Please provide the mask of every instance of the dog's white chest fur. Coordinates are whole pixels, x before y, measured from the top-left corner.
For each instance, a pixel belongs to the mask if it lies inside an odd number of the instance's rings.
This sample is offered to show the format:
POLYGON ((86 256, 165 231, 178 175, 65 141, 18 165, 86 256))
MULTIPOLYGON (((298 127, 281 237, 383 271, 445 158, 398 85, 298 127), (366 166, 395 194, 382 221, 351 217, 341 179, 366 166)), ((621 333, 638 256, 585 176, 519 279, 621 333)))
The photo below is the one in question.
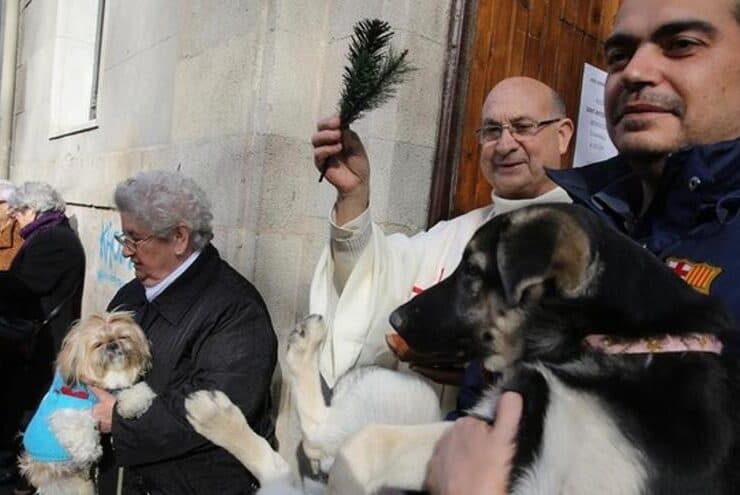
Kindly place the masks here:
POLYGON ((549 385, 550 401, 545 419, 541 452, 527 472, 512 488, 513 495, 547 494, 588 495, 596 494, 605 495, 636 495, 645 492, 646 468, 643 454, 626 439, 604 407, 596 398, 568 387, 542 366, 537 366, 549 385))

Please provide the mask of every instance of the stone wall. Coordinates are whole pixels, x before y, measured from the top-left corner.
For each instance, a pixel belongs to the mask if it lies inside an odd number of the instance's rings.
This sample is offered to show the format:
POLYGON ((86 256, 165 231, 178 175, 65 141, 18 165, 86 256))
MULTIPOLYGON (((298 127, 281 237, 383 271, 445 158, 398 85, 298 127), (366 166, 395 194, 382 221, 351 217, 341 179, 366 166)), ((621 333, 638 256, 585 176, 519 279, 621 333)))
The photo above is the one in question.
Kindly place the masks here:
POLYGON ((216 229, 215 244, 229 262, 254 282, 266 299, 279 335, 284 335, 307 310, 309 284, 315 262, 327 240, 327 216, 334 199, 334 188, 317 182, 309 139, 318 118, 334 113, 352 24, 365 17, 381 17, 396 29, 395 46, 410 50, 410 58, 419 69, 394 101, 357 123, 355 129, 364 139, 372 164, 372 204, 374 218, 391 231, 415 232, 424 227, 441 98, 450 0, 107 0, 103 31, 99 99, 95 128, 50 140, 51 90, 59 0, 22 2, 11 180, 47 180, 62 192, 77 223, 88 259, 84 311, 102 310, 119 285, 133 273, 111 236, 120 227, 111 200, 114 184, 141 170, 156 168, 179 170, 197 179, 213 200, 216 229))

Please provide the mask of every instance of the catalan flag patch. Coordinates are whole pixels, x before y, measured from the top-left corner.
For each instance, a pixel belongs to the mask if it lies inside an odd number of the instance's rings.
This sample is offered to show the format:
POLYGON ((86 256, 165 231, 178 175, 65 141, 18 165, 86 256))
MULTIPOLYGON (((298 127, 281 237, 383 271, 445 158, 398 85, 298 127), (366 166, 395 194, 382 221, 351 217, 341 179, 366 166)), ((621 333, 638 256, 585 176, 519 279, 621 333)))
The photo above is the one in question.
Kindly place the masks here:
POLYGON ((710 292, 711 285, 715 278, 722 272, 722 268, 701 262, 695 262, 687 259, 670 257, 666 259, 666 264, 682 279, 692 287, 699 292, 708 295, 710 292))

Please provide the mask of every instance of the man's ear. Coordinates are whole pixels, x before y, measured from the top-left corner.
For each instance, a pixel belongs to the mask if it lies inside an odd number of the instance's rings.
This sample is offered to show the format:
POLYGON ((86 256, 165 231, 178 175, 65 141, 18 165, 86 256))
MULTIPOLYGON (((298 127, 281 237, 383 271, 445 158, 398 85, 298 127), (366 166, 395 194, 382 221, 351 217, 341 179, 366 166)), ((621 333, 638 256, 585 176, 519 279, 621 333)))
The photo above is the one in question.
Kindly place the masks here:
POLYGON ((558 142, 559 152, 561 156, 565 155, 568 150, 570 142, 574 132, 574 125, 571 119, 565 118, 558 122, 558 142))
POLYGON ((538 208, 523 215, 514 214, 510 228, 501 234, 496 250, 497 262, 507 305, 519 305, 526 293, 536 298, 542 295, 545 282, 552 280, 559 291, 567 296, 574 296, 581 292, 590 280, 591 250, 588 236, 576 222, 566 214, 556 211, 538 208))

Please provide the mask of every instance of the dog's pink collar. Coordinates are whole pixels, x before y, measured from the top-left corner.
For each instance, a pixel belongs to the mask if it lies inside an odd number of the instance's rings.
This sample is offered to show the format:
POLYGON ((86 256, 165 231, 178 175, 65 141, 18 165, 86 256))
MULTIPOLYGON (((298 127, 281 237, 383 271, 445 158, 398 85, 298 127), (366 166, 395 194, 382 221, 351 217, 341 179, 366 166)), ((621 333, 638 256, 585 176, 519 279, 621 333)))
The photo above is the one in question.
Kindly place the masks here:
POLYGON ((686 352, 709 352, 721 355, 723 344, 715 335, 709 334, 692 333, 684 335, 666 335, 659 338, 627 339, 601 334, 593 334, 585 337, 584 342, 592 348, 607 354, 616 354, 686 352))

